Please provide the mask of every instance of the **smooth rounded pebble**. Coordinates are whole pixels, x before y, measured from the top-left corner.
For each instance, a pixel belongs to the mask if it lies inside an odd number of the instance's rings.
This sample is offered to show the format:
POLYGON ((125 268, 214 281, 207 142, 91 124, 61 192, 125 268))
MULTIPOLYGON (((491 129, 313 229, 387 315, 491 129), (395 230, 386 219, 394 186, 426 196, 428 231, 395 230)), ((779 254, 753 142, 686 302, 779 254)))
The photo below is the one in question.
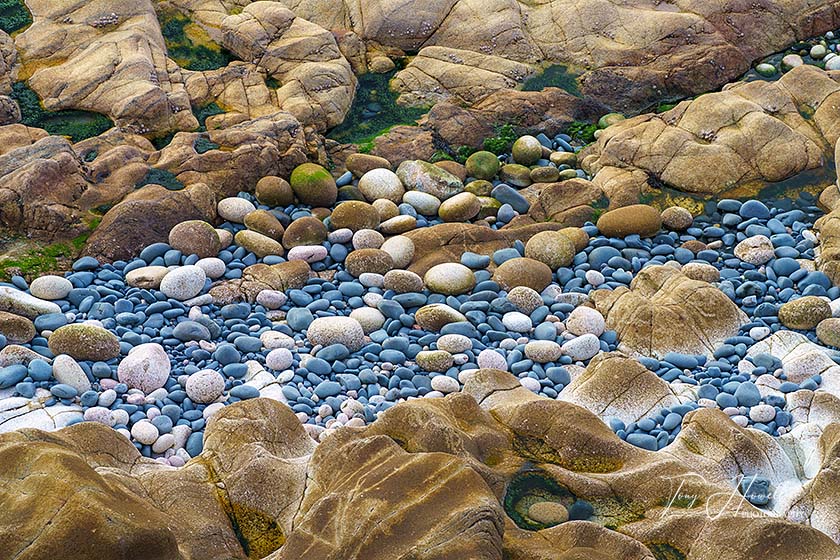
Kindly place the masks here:
POLYGON ((188 396, 192 401, 204 404, 211 403, 218 399, 223 393, 225 386, 225 381, 223 377, 219 372, 208 369, 204 369, 190 375, 186 383, 185 389, 188 396))
POLYGON ((120 363, 117 370, 117 375, 120 382, 126 384, 130 388, 139 389, 145 393, 149 393, 164 386, 169 376, 171 369, 169 358, 165 350, 161 345, 154 343, 136 345, 120 363))
POLYGON ((164 276, 160 284, 160 289, 166 296, 183 302, 196 296, 203 290, 206 278, 206 274, 202 268, 194 265, 187 265, 172 270, 164 276))
POLYGON ((310 343, 325 346, 336 344, 343 344, 352 352, 359 350, 364 344, 364 331, 361 324, 355 319, 348 317, 340 317, 324 317, 315 319, 307 329, 307 337, 310 343))
POLYGON ((237 197, 229 197, 220 200, 217 206, 217 211, 220 217, 232 223, 244 223, 245 216, 251 212, 255 211, 256 207, 249 201, 243 198, 237 197))
POLYGON ((70 292, 73 288, 72 283, 65 278, 53 275, 46 275, 34 279, 29 286, 30 292, 34 297, 46 300, 57 300, 64 299, 70 292))

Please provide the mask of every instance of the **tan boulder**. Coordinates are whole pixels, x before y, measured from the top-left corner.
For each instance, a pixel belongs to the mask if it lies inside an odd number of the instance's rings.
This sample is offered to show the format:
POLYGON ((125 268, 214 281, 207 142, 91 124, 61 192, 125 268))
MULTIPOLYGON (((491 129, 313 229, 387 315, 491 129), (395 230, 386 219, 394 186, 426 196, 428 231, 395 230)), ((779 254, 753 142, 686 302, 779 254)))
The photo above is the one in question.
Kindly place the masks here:
POLYGON ((89 238, 83 252, 103 261, 109 261, 126 258, 137 254, 145 247, 156 242, 166 242, 170 231, 176 225, 186 219, 212 221, 215 216, 215 204, 212 192, 205 184, 197 183, 179 191, 171 191, 159 185, 148 185, 132 193, 106 213, 99 226, 89 238))
POLYGON ((746 321, 746 317, 722 291, 706 282, 690 279, 674 268, 667 266, 651 266, 643 268, 633 279, 629 288, 620 287, 613 291, 597 290, 591 294, 597 308, 606 319, 607 328, 616 330, 621 348, 648 356, 660 357, 669 352, 711 355, 715 348, 727 338, 737 335, 740 325, 746 321))

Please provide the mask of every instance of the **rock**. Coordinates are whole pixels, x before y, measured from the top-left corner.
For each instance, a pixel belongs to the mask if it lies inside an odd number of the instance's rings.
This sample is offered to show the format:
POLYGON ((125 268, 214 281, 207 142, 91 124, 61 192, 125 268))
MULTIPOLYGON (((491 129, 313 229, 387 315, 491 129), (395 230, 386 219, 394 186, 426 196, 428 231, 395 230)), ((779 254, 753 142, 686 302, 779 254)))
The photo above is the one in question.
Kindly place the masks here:
POLYGON ((6 312, 0 311, 0 332, 6 339, 7 343, 18 344, 23 344, 32 340, 36 334, 35 326, 32 321, 24 317, 6 312))
POLYGON ((544 502, 536 502, 528 508, 528 517, 540 524, 547 526, 553 526, 567 521, 569 517, 568 511, 561 503, 555 502, 548 501, 544 502))
POLYGON ((496 155, 487 151, 478 151, 468 157, 465 164, 467 175, 475 178, 488 181, 492 180, 496 175, 500 168, 500 164, 496 155))
POLYGON ((769 238, 763 235, 754 235, 738 243, 734 249, 734 253, 736 257, 745 262, 755 265, 761 265, 766 263, 775 257, 773 245, 769 238))
POLYGON ((533 340, 525 345, 524 353, 527 358, 541 364, 558 361, 562 353, 561 346, 556 342, 549 340, 533 340))
POLYGON ((568 316, 565 322, 566 329, 574 335, 592 334, 599 337, 605 331, 605 320, 599 311, 590 307, 583 306, 579 306, 572 311, 568 316))
POLYGON ((285 254, 284 246, 279 242, 272 238, 255 231, 245 230, 241 230, 233 237, 236 244, 241 246, 261 258, 271 255, 277 255, 281 256, 285 254))
POLYGON ((54 303, 40 299, 17 289, 7 286, 0 286, 0 311, 2 311, 25 317, 29 319, 34 319, 41 315, 53 313, 60 313, 61 309, 54 303))
POLYGON ((266 210, 256 210, 246 215, 244 219, 244 223, 247 228, 275 240, 281 240, 285 230, 283 226, 274 214, 266 210))
POLYGON ((363 307, 352 310, 349 317, 358 321, 362 326, 364 333, 368 334, 381 328, 386 320, 385 316, 377 309, 369 307, 363 307))
POLYGON ((162 279, 169 273, 169 268, 162 266, 148 266, 135 269, 125 274, 126 282, 129 286, 147 289, 159 289, 162 279))
POLYGON ((293 364, 293 357, 289 349, 283 348, 276 348, 270 352, 266 357, 266 366, 276 371, 282 371, 288 369, 293 364))
POLYGON ((376 168, 368 171, 363 174, 359 180, 358 188, 369 202, 382 199, 389 200, 398 204, 402 202, 402 198, 405 192, 403 185, 398 176, 389 169, 385 168, 376 168))
POLYGON ((462 192, 442 202, 438 211, 439 216, 446 222, 465 222, 475 217, 479 212, 481 208, 481 202, 477 196, 468 192, 462 192))
POLYGON ((390 254, 380 249, 367 248, 356 250, 351 252, 345 260, 345 265, 347 272, 357 278, 364 273, 374 273, 383 275, 395 267, 390 254))
POLYGON ((816 327, 816 334, 819 341, 824 344, 835 347, 840 347, 840 318, 827 318, 819 322, 816 327))
POLYGON ((493 278, 504 289, 509 290, 518 286, 526 286, 540 293, 551 282, 552 276, 552 271, 547 265, 539 261, 529 258, 512 258, 496 268, 493 278))
POLYGON ((502 166, 499 175, 500 180, 510 185, 517 187, 528 187, 532 182, 530 175, 530 169, 523 165, 509 163, 502 166))
POLYGON ((562 346, 562 350, 563 354, 567 355, 576 361, 584 361, 594 357, 600 350, 600 343, 597 336, 590 334, 585 334, 565 342, 562 346))
POLYGON ((119 381, 126 384, 130 388, 139 389, 147 394, 164 386, 169 377, 171 369, 169 357, 161 345, 154 343, 136 345, 118 365, 117 374, 119 381))
POLYGON ((185 265, 169 271, 162 279, 160 285, 160 289, 167 297, 181 301, 185 301, 198 295, 204 288, 206 277, 204 270, 194 265, 185 265))
POLYGON ((531 203, 527 214, 537 221, 545 221, 550 220, 568 225, 581 226, 588 221, 594 221, 595 217, 591 206, 601 200, 605 194, 601 187, 590 181, 577 178, 540 186, 539 190, 533 194, 526 190, 522 192, 531 203))
POLYGON ((311 163, 304 163, 295 168, 291 175, 289 182, 294 193, 301 203, 312 206, 330 207, 335 203, 337 196, 337 188, 334 180, 328 171, 319 165, 311 163))
POLYGON ((282 243, 287 250, 297 246, 308 245, 319 245, 327 239, 327 229, 323 222, 317 218, 313 217, 303 217, 295 220, 287 227, 283 236, 282 243))
POLYGON ((354 232, 365 229, 375 230, 379 227, 380 223, 379 215, 375 208, 366 202, 358 201, 348 201, 338 204, 330 216, 330 220, 331 224, 334 229, 340 229, 347 228, 354 232))
POLYGON ((145 247, 155 242, 166 242, 170 231, 176 224, 193 219, 211 221, 215 218, 214 194, 206 184, 195 183, 180 191, 172 191, 158 185, 148 185, 131 193, 106 213, 100 224, 90 236, 83 252, 103 261, 108 261, 127 258, 137 254, 145 247))
POLYGON ((440 199, 430 194, 418 191, 407 191, 402 198, 404 202, 411 205, 419 213, 425 216, 436 216, 441 203, 440 199))
POLYGON ((431 383, 432 389, 440 392, 444 394, 454 393, 460 390, 460 385, 457 380, 445 375, 439 375, 431 378, 431 383))
POLYGON ((459 263, 444 263, 432 267, 426 273, 423 278, 423 282, 430 291, 447 295, 459 295, 470 291, 475 285, 475 277, 471 269, 459 263))
POLYGON ((662 211, 661 215, 662 225, 667 228, 676 231, 683 231, 689 228, 693 223, 693 215, 687 209, 677 206, 671 206, 662 211))
POLYGON ((658 233, 662 225, 660 213, 653 207, 641 204, 637 204, 611 210, 603 214, 597 221, 597 227, 602 234, 608 237, 625 237, 633 234, 637 234, 643 237, 650 237, 658 233))
POLYGON ((223 219, 233 223, 244 223, 245 217, 257 209, 250 201, 240 197, 229 197, 223 199, 218 202, 217 209, 219 216, 223 219))
POLYGON ((63 326, 55 330, 48 340, 49 347, 54 355, 66 354, 78 360, 86 361, 90 360, 103 361, 119 356, 120 352, 119 342, 116 336, 107 330, 99 326, 86 323, 78 323, 63 326))
POLYGON ((391 166, 390 162, 384 158, 368 154, 358 153, 353 153, 346 158, 345 163, 345 167, 355 176, 360 178, 372 170, 377 169, 385 169, 390 170, 391 166))
POLYGON ((649 356, 660 357, 669 352, 710 355, 725 338, 737 335, 740 325, 745 322, 745 316, 724 293, 707 283, 690 279, 677 270, 667 266, 649 266, 642 269, 633 279, 629 288, 621 287, 611 290, 596 290, 590 294, 598 311, 605 317, 607 328, 617 332, 620 346, 649 356))
POLYGON ((549 231, 545 231, 536 234, 527 241, 525 248, 525 256, 530 259, 534 259, 547 265, 551 270, 555 270, 561 267, 569 266, 573 261, 575 254, 575 247, 572 241, 565 235, 559 232, 549 231))
POLYGON ((72 357, 65 354, 61 354, 56 356, 53 362, 53 376, 58 383, 64 384, 74 388, 79 395, 91 389, 91 383, 79 364, 72 357))
POLYGON ((538 308, 544 305, 543 299, 537 291, 525 286, 518 286, 511 289, 507 295, 507 299, 521 312, 529 315, 538 308))
POLYGON ((314 320, 307 329, 307 338, 311 344, 326 346, 334 344, 344 344, 352 353, 358 350, 364 345, 364 332, 360 323, 354 319, 347 317, 322 317, 314 320))
POLYGON ((601 354, 592 360, 586 370, 574 379, 560 394, 558 399, 584 407, 603 419, 617 418, 626 423, 636 422, 645 417, 656 414, 659 410, 680 404, 667 382, 663 381, 637 361, 615 352, 601 354))
POLYGON ((222 375, 213 370, 204 369, 190 375, 187 379, 185 389, 189 398, 194 402, 199 403, 206 404, 214 402, 223 394, 225 386, 225 381, 222 375))
POLYGON ((414 256, 415 249, 413 241, 410 238, 400 235, 387 238, 380 248, 391 256, 395 268, 404 268, 411 262, 414 256))
POLYGON ((246 6, 241 12, 225 16, 220 22, 217 18, 210 27, 221 30, 222 45, 237 55, 240 60, 252 61, 283 85, 275 90, 277 108, 290 113, 298 119, 322 132, 341 123, 350 107, 357 82, 350 64, 344 56, 334 35, 324 27, 300 17, 282 5, 268 3, 246 6))
POLYGON ((512 149, 512 155, 515 162, 522 165, 527 166, 535 164, 542 156, 543 145, 534 137, 527 135, 519 137, 513 144, 512 149))
POLYGON ((293 203, 294 199, 294 194, 289 183, 285 180, 279 177, 273 176, 265 176, 257 182, 255 190, 255 196, 260 203, 273 207, 284 207, 293 203))
POLYGON ((416 363, 423 370, 431 372, 446 372, 453 364, 453 356, 449 353, 442 350, 434 350, 430 351, 420 351, 415 358, 416 363))
POLYGON ((824 72, 813 66, 803 65, 788 72, 778 80, 751 84, 742 84, 681 104, 660 114, 647 114, 628 119, 606 129, 591 148, 584 151, 583 166, 596 176, 613 166, 642 172, 686 193, 713 194, 758 181, 772 183, 794 176, 804 170, 818 167, 823 156, 818 137, 822 135, 833 137, 836 133, 820 126, 813 129, 799 109, 809 104, 806 114, 817 111, 823 114, 835 110, 816 102, 808 104, 801 95, 815 87, 823 88, 822 100, 839 88, 824 72), (701 161, 710 168, 708 173, 696 173, 701 161), (740 123, 735 134, 728 133, 736 123, 740 123), (765 104, 768 99, 776 100, 771 107, 765 104))
POLYGON ((407 190, 414 190, 429 194, 441 200, 445 200, 463 191, 463 184, 458 178, 439 167, 421 160, 411 160, 402 162, 395 172, 407 190))
POLYGON ((195 254, 202 258, 216 256, 221 249, 221 243, 214 227, 210 224, 201 220, 189 220, 179 223, 171 229, 168 237, 170 246, 174 249, 181 251, 185 255, 195 254))
POLYGON ((393 290, 398 294, 416 292, 421 292, 424 287, 424 281, 416 274, 407 270, 391 270, 384 275, 383 289, 388 290, 393 290))
POLYGON ((210 294, 218 305, 223 305, 243 301, 254 302, 260 293, 268 289, 282 291, 302 288, 308 280, 311 270, 308 264, 301 259, 273 265, 266 265, 261 263, 250 266, 243 270, 242 279, 232 280, 217 285, 210 289, 210 294))
POLYGON ((69 293, 73 287, 72 283, 64 277, 52 275, 44 275, 32 280, 29 287, 31 295, 37 298, 48 300, 57 300, 64 299, 69 293))
POLYGON ((691 279, 710 283, 714 283, 720 281, 720 271, 711 264, 698 262, 690 262, 682 267, 681 272, 687 277, 691 279))
POLYGON ((420 327, 431 332, 439 332, 443 326, 452 323, 463 322, 467 321, 466 317, 456 310, 444 304, 430 304, 422 307, 415 312, 415 320, 420 327))
POLYGON ((814 296, 807 296, 786 302, 780 307, 778 312, 779 320, 785 327, 792 329, 808 330, 813 329, 822 321, 831 317, 832 313, 829 303, 825 299, 814 296))

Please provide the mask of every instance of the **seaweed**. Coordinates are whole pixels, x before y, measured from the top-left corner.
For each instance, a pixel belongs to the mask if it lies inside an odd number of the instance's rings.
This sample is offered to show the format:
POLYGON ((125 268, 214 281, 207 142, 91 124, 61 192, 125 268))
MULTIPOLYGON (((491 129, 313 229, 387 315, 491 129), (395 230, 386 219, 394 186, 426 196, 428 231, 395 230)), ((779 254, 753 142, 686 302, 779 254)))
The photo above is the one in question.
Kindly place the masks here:
POLYGON ((547 87, 558 87, 571 94, 578 97, 582 97, 581 93, 578 87, 577 80, 579 74, 570 70, 568 66, 561 64, 555 64, 548 67, 538 74, 526 80, 521 87, 522 91, 540 91, 547 87))
POLYGON ((6 33, 11 34, 28 26, 33 22, 32 17, 23 0, 0 0, 0 29, 6 33))
POLYGON ((341 143, 353 143, 361 146, 372 141, 376 137, 384 134, 395 125, 415 125, 417 120, 425 113, 426 109, 402 107, 396 103, 397 94, 390 89, 389 82, 397 70, 384 74, 367 73, 359 77, 357 91, 352 105, 343 122, 329 131, 326 136, 341 143))
POLYGON ((163 186, 169 190, 180 190, 185 188, 184 184, 172 173, 164 169, 150 168, 145 177, 134 186, 139 189, 139 188, 151 184, 155 184, 163 186))
POLYGON ((505 124, 497 127, 497 132, 495 136, 485 139, 483 145, 484 150, 491 152, 497 155, 509 152, 514 142, 517 138, 513 125, 509 124, 505 124))
POLYGON ((230 63, 234 58, 231 53, 211 40, 206 32, 182 14, 166 10, 158 14, 162 34, 170 57, 183 68, 195 71, 205 71, 219 69, 230 63))
POLYGON ((73 143, 102 134, 114 125, 108 117, 98 113, 79 110, 71 110, 49 111, 43 107, 37 94, 23 82, 17 82, 12 85, 12 92, 10 96, 17 101, 21 112, 21 122, 27 126, 44 129, 51 135, 68 136, 73 143))

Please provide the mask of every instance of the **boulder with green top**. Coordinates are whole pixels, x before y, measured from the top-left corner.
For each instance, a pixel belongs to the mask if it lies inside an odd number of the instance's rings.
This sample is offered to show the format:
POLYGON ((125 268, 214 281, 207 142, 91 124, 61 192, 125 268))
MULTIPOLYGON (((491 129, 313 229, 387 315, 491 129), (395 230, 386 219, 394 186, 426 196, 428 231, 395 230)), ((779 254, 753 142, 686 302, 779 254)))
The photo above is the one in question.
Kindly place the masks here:
POLYGON ((120 347, 118 338, 106 329, 97 325, 86 323, 77 323, 60 327, 48 338, 48 346, 54 355, 66 354, 77 360, 85 361, 90 360, 104 361, 120 356, 120 347))
POLYGON ((517 164, 506 164, 500 169, 499 177, 503 182, 516 187, 526 187, 532 184, 532 182, 529 168, 523 165, 517 164))
POLYGON ((620 122, 625 120, 624 114, 616 113, 609 113, 604 115, 599 119, 597 124, 599 129, 604 129, 612 125, 620 122))
POLYGON ((542 156, 543 146, 536 137, 526 135, 519 138, 513 143, 512 150, 512 155, 515 162, 522 165, 529 166, 535 164, 542 156))
POLYGON ((465 163, 466 170, 468 175, 475 178, 488 181, 494 178, 500 169, 500 164, 496 155, 488 151, 478 151, 468 157, 465 163))
POLYGON ((289 182, 294 193, 301 203, 315 207, 328 207, 335 203, 337 196, 337 187, 334 179, 326 169, 319 165, 312 163, 305 163, 298 166, 293 170, 289 182))

